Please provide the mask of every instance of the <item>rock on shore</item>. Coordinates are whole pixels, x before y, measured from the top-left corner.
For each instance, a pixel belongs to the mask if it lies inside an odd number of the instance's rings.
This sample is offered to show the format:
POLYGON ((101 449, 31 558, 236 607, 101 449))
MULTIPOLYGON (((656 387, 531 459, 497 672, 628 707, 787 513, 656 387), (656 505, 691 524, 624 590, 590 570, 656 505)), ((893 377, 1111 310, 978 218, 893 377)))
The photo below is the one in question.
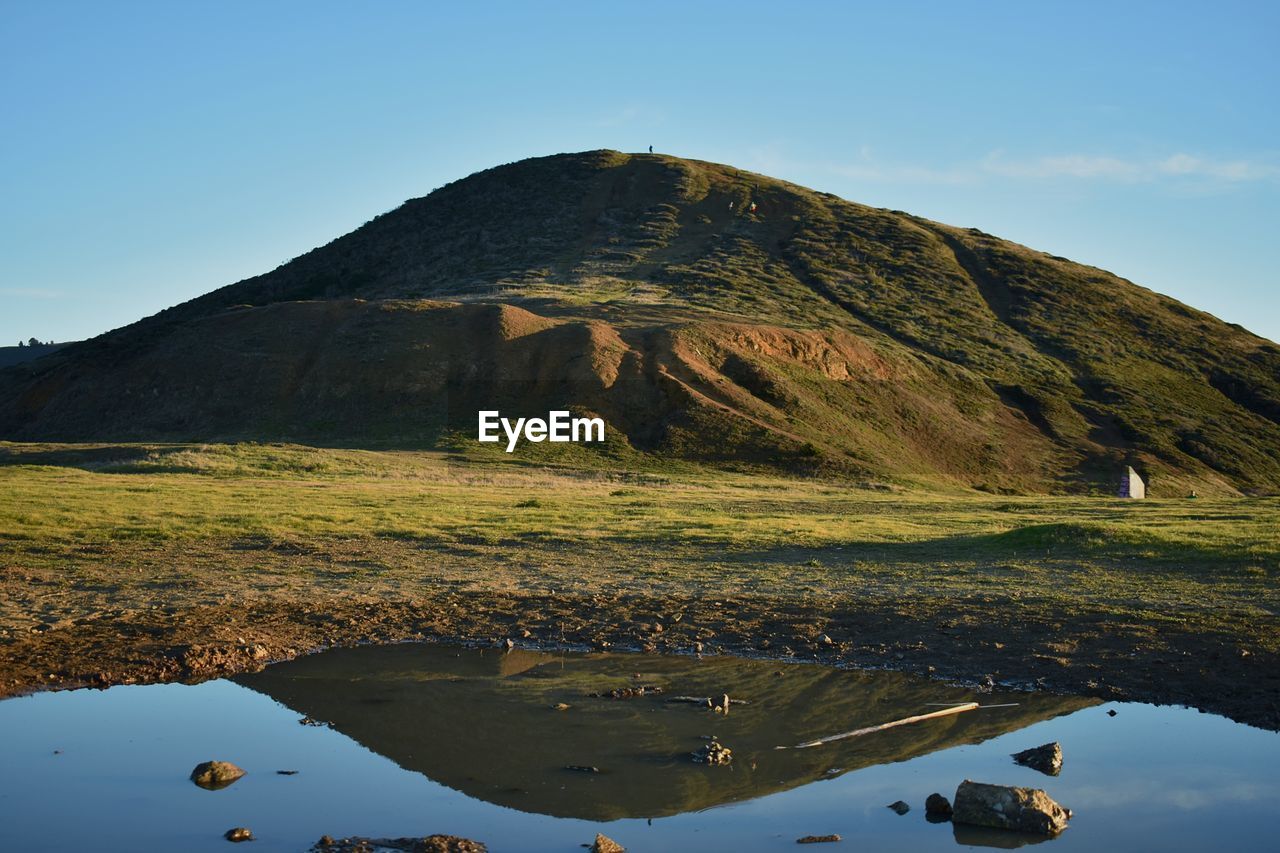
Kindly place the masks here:
POLYGON ((1058 804, 1044 790, 980 783, 966 780, 958 787, 954 801, 952 822, 1049 835, 1055 835, 1067 828, 1071 812, 1058 804))

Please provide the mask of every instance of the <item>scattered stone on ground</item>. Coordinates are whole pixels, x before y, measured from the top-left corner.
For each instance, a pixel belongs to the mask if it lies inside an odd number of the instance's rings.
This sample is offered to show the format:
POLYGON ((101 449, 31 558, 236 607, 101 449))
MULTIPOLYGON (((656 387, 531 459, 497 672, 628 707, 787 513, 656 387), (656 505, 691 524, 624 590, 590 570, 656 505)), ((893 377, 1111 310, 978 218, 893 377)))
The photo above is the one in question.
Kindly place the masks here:
POLYGON ((190 778, 197 786, 210 790, 215 790, 227 787, 245 775, 245 771, 232 763, 223 761, 213 760, 198 764, 190 773, 190 778))
POLYGON ((383 853, 387 851, 404 851, 408 853, 487 853, 487 847, 483 843, 454 836, 437 834, 419 838, 406 837, 398 838, 373 838, 356 836, 338 839, 323 835, 311 849, 311 853, 383 853))
POLYGON ((837 834, 829 834, 827 835, 809 835, 797 839, 795 843, 802 844, 822 843, 835 842, 839 842, 843 839, 837 834))
POLYGON ((925 802, 925 808, 926 816, 950 819, 953 813, 953 808, 951 802, 943 795, 935 792, 929 795, 925 802))
POLYGON ((236 827, 226 831, 224 835, 226 840, 236 843, 255 840, 250 829, 246 827, 236 827))
POLYGON ((905 801, 900 800, 888 805, 888 808, 892 810, 897 814, 901 816, 907 814, 910 810, 910 806, 905 801))
POLYGON ((1063 760, 1063 753, 1060 745, 1057 741, 1018 752, 1012 755, 1015 762, 1050 776, 1057 776, 1062 768, 1063 760))
POLYGON ((625 853, 625 848, 617 842, 605 835, 597 833, 594 842, 590 848, 590 853, 625 853))
POLYGON ((636 698, 647 695, 661 694, 664 688, 656 685, 637 685, 600 692, 587 693, 588 697, 599 698, 622 699, 636 698))
POLYGON ((667 703, 676 704, 680 703, 691 704, 721 711, 729 704, 736 705, 747 705, 751 704, 749 700, 736 698, 730 699, 726 693, 719 700, 708 696, 695 696, 681 695, 668 697, 665 701, 667 703))
MULTIPOLYGON (((201 681, 264 668, 240 643, 210 641, 231 621, 253 626, 253 641, 270 646, 272 660, 288 660, 327 647, 423 640, 466 643, 516 634, 532 620, 543 626, 572 626, 543 647, 584 649, 633 644, 629 629, 606 615, 625 609, 688 610, 679 628, 661 635, 661 651, 688 651, 694 642, 705 643, 707 653, 758 654, 759 641, 772 640, 768 658, 790 657, 784 643, 818 617, 812 608, 766 596, 735 597, 716 604, 687 594, 600 593, 589 600, 562 590, 516 595, 434 588, 422 592, 388 589, 373 602, 344 590, 286 589, 249 605, 233 587, 222 588, 224 603, 204 605, 192 597, 206 586, 163 590, 162 608, 141 607, 132 597, 93 586, 69 591, 64 602, 79 618, 75 631, 16 632, 0 617, 0 681, 0 697, 53 688, 201 681), (733 632, 709 641, 708 633, 728 629, 733 632)), ((1209 671, 1199 664, 1220 647, 1222 635, 1193 620, 1174 626, 1145 616, 1121 624, 1063 613, 1050 604, 1010 608, 972 602, 962 631, 917 600, 843 600, 839 618, 824 627, 834 637, 857 637, 828 650, 841 665, 883 667, 887 649, 910 649, 901 669, 965 681, 998 669, 1001 679, 1108 700, 1187 704, 1274 731, 1280 728, 1280 702, 1271 701, 1280 691, 1280 651, 1251 644, 1249 657, 1224 653, 1209 671), (938 623, 938 638, 920 650, 910 647, 938 623), (1072 653, 1038 654, 1045 643, 1076 649, 1072 653), (1006 648, 996 653, 992 641, 1005 642, 1006 648)), ((147 572, 194 559, 188 545, 158 548, 138 555, 127 549, 111 559, 124 564, 138 558, 147 572)), ((0 574, 0 602, 22 600, 36 591, 33 577, 0 574)), ((201 572, 210 560, 220 566, 240 552, 219 548, 191 565, 201 572)), ((270 551, 282 569, 309 558, 270 551)), ((1249 620, 1233 618, 1239 631, 1272 631, 1249 620)), ((220 575, 208 571, 201 582, 213 583, 220 575)), ((335 559, 348 553, 335 544, 335 559)))
POLYGON ((693 761, 713 765, 726 765, 732 762, 731 749, 721 744, 715 738, 691 754, 693 761))
POLYGON ((561 702, 550 706, 552 710, 560 711, 564 711, 570 709, 570 705, 566 703, 561 702))
POLYGON ((966 824, 1050 835, 1055 835, 1066 829, 1072 813, 1057 803, 1044 790, 982 783, 965 780, 957 789, 954 804, 953 823, 966 824))
POLYGON ((565 769, 570 771, 588 773, 600 773, 599 767, 587 765, 566 765, 565 769))

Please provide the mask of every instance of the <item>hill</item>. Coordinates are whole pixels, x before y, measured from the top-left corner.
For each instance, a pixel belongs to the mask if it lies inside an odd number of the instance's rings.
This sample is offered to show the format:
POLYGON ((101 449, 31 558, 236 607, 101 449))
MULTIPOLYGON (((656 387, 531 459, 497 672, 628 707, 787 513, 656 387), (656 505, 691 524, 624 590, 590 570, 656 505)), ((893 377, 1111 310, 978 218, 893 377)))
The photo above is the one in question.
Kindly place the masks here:
POLYGON ((457 446, 472 431, 479 404, 528 416, 565 406, 604 415, 615 439, 602 451, 607 458, 692 459, 998 491, 1108 491, 1119 464, 1133 464, 1149 477, 1154 495, 1280 491, 1280 346, 1110 274, 967 229, 862 205, 731 167, 664 156, 599 151, 527 160, 481 172, 414 200, 271 272, 230 285, 124 328, 0 372, 0 437, 15 440, 277 440, 376 446, 457 446))
POLYGON ((38 343, 34 345, 25 345, 6 347, 0 347, 0 368, 18 364, 33 360, 67 346, 66 343, 59 344, 51 343, 38 343))

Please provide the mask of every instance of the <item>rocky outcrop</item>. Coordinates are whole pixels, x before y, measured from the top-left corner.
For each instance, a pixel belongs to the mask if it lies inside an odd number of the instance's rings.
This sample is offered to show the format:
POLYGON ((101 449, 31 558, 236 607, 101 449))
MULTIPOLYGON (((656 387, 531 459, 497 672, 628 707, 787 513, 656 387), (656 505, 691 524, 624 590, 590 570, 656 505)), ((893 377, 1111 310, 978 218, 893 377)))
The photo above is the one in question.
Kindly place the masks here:
POLYGON ((1052 742, 1016 753, 1012 755, 1015 762, 1021 765, 1029 767, 1047 775, 1056 776, 1060 773, 1063 762, 1063 753, 1059 742, 1052 742))
POLYGON ((965 780, 957 789, 954 804, 953 822, 957 823, 1050 835, 1055 835, 1067 828, 1071 813, 1056 802, 1043 790, 981 783, 965 780))
POLYGON ((939 793, 932 793, 927 798, 925 802, 925 808, 926 816, 931 818, 950 819, 953 813, 953 808, 951 803, 946 797, 939 793))
POLYGON ((625 848, 621 845, 607 836, 597 833, 594 842, 590 848, 590 853, 625 853, 625 848))
POLYGON ((245 775, 246 771, 230 762, 214 760, 201 763, 192 770, 190 778, 197 786, 210 790, 216 790, 227 787, 245 775))

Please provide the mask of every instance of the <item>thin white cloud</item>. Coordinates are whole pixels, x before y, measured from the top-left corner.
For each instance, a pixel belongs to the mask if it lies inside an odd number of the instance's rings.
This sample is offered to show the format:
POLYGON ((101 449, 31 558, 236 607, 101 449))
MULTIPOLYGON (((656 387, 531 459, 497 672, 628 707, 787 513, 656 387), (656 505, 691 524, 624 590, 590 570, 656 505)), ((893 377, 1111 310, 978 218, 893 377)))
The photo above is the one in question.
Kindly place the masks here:
POLYGON ((915 164, 885 162, 878 158, 869 146, 863 146, 854 162, 834 165, 830 169, 837 174, 857 180, 872 182, 936 184, 958 185, 976 182, 980 176, 972 167, 960 167, 948 169, 941 169, 915 164))
POLYGON ((1261 161, 1212 159, 1179 152, 1157 160, 1129 159, 1105 155, 1070 153, 1022 159, 1009 158, 1003 150, 993 151, 980 161, 965 163, 945 168, 881 160, 868 148, 864 147, 852 162, 837 164, 829 168, 835 173, 861 181, 945 185, 973 184, 993 179, 1029 180, 1083 180, 1118 183, 1131 183, 1197 179, 1203 182, 1226 184, 1280 180, 1280 165, 1261 161))
POLYGON ((1007 159, 1000 150, 988 155, 979 166, 983 172, 1003 177, 1041 179, 1062 177, 1091 179, 1098 178, 1119 181, 1132 181, 1140 179, 1144 170, 1140 164, 1113 157, 1076 154, 1049 156, 1020 161, 1007 159))
POLYGON ((907 164, 856 163, 832 167, 834 172, 843 176, 865 181, 900 183, 940 184, 951 185, 967 184, 976 182, 980 176, 976 171, 969 169, 959 169, 943 170, 907 164))
POLYGON ((1280 178, 1280 166, 1240 160, 1226 161, 1207 160, 1183 153, 1179 153, 1171 156, 1157 164, 1158 170, 1164 174, 1175 175, 1194 175, 1210 177, 1226 181, 1253 181, 1280 178))
POLYGON ((6 288, 0 288, 0 297, 9 297, 50 300, 63 299, 65 294, 59 291, 37 288, 6 288))

